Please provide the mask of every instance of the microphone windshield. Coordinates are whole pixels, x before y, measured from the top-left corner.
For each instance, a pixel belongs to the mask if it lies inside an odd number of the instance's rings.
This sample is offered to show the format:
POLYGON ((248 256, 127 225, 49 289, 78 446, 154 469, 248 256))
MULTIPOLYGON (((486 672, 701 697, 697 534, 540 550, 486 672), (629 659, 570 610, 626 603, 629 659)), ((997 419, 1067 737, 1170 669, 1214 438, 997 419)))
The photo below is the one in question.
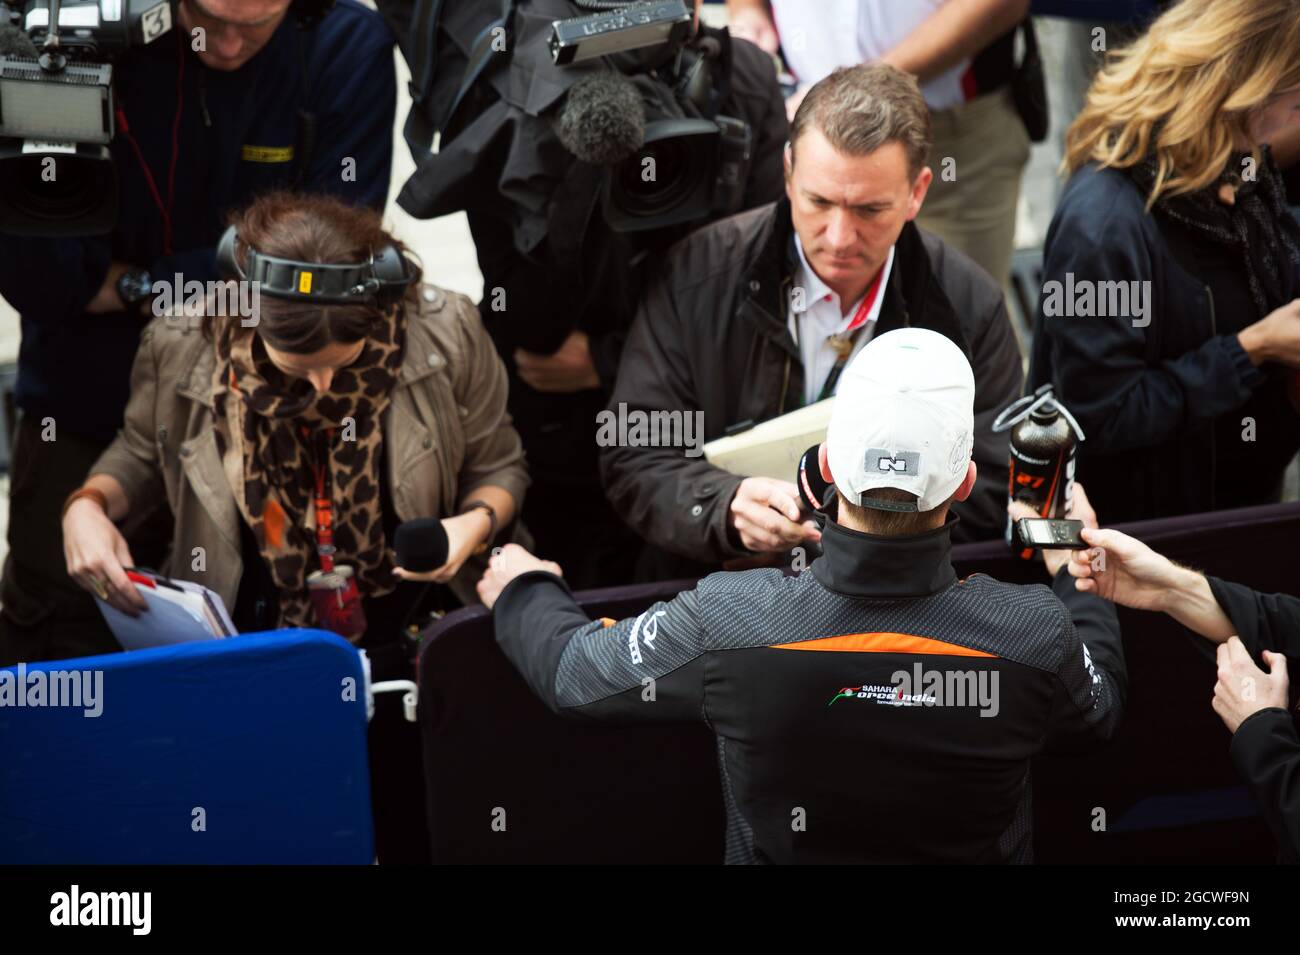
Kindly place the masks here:
POLYGON ((630 79, 618 71, 604 70, 587 75, 572 86, 554 124, 556 134, 564 148, 579 160, 594 165, 611 165, 623 162, 644 146, 646 118, 641 95, 630 79))
POLYGON ((446 563, 449 549, 448 537, 441 521, 435 518, 421 518, 400 524, 396 530, 393 543, 396 554, 397 565, 406 570, 418 573, 432 571, 446 563))
POLYGON ((25 32, 18 28, 9 24, 0 25, 0 55, 15 56, 37 59, 39 58, 39 52, 35 45, 25 32))

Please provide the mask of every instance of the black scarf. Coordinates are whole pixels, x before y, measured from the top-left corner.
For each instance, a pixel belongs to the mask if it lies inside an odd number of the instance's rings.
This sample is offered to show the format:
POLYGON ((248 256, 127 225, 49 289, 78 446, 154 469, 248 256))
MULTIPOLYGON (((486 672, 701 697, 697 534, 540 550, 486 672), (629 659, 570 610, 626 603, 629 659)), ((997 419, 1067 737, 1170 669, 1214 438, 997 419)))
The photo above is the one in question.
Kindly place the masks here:
MULTIPOLYGON (((1176 196, 1162 195, 1153 205, 1165 216, 1206 239, 1237 250, 1247 275, 1251 296, 1262 317, 1300 297, 1300 225, 1289 209, 1284 182, 1268 147, 1263 145, 1253 181, 1243 180, 1238 171, 1247 168, 1244 162, 1251 153, 1236 153, 1231 157, 1224 173, 1213 183, 1197 191, 1176 196), (1236 188, 1236 205, 1228 205, 1219 200, 1219 188, 1226 183, 1236 188)), ((1157 174, 1156 157, 1150 156, 1127 172, 1145 195, 1149 196, 1157 174)))

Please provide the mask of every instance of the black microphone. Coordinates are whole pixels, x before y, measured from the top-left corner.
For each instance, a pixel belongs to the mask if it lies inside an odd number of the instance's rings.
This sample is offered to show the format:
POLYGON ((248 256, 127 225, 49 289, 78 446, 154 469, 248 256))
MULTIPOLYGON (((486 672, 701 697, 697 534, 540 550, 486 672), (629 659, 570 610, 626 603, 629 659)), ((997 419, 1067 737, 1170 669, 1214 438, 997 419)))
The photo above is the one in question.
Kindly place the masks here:
POLYGON ((27 34, 15 26, 6 24, 0 26, 0 56, 8 56, 25 57, 35 60, 39 58, 39 51, 27 34))
POLYGON ((556 135, 565 149, 579 160, 594 165, 612 165, 620 163, 634 155, 644 145, 646 128, 645 109, 640 92, 628 77, 617 71, 603 70, 584 77, 571 87, 554 123, 556 135))
POLYGON ((820 468, 819 455, 820 445, 814 445, 803 454, 799 462, 796 477, 796 483, 803 506, 811 512, 821 512, 824 508, 824 502, 832 485, 823 479, 820 468))
POLYGON ((394 537, 394 546, 398 566, 406 570, 417 573, 432 571, 446 563, 449 550, 449 541, 441 520, 434 518, 421 518, 402 523, 397 528, 394 537))

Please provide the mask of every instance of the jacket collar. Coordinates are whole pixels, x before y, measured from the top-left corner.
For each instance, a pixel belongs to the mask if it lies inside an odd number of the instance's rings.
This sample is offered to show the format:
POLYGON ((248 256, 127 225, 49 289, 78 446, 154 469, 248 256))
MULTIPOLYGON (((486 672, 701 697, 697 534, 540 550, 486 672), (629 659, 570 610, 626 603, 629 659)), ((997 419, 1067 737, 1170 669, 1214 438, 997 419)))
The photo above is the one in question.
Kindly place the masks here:
MULTIPOLYGON (((940 284, 921 233, 913 222, 906 222, 895 245, 895 255, 875 335, 906 326, 924 327, 939 332, 954 341, 969 358, 971 353, 955 309, 940 284)), ((769 333, 787 345, 792 354, 798 354, 789 334, 787 319, 788 291, 796 280, 799 264, 792 239, 794 234, 789 198, 783 196, 773 205, 767 224, 767 234, 757 256, 745 272, 744 285, 746 298, 771 319, 769 333)))
POLYGON ((820 584, 828 590, 844 596, 858 598, 896 598, 929 596, 950 587, 957 578, 951 563, 951 529, 958 519, 950 513, 944 525, 931 531, 906 537, 888 537, 854 531, 828 518, 822 530, 822 556, 813 562, 810 569, 820 584))
MULTIPOLYGON (((446 367, 446 358, 436 344, 427 323, 421 320, 428 312, 440 310, 446 303, 445 293, 433 286, 423 285, 419 288, 420 306, 408 315, 403 356, 396 388, 407 387, 446 367)), ((215 359, 209 339, 203 338, 204 345, 198 349, 185 374, 178 379, 176 389, 179 394, 205 406, 212 404, 212 376, 215 359)))

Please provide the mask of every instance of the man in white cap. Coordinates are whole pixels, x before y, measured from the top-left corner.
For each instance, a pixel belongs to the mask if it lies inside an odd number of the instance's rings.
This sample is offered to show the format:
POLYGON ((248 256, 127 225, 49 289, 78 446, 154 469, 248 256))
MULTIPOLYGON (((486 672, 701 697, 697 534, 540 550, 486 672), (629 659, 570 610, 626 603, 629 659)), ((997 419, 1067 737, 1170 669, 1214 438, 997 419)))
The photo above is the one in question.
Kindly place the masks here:
POLYGON ((1069 574, 1058 573, 1051 588, 1005 584, 979 574, 959 581, 950 562, 951 503, 969 496, 977 475, 971 458, 975 382, 959 346, 935 331, 907 327, 874 338, 845 371, 820 457, 822 474, 837 490, 838 505, 822 532, 823 555, 793 578, 773 568, 711 575, 690 590, 624 621, 588 620, 564 585, 559 567, 512 545, 494 557, 478 591, 493 612, 497 641, 539 697, 554 711, 568 716, 616 721, 707 722, 717 735, 728 812, 727 862, 1026 862, 1032 859, 1029 770, 1032 757, 1059 744, 1105 740, 1119 725, 1125 688, 1123 652, 1114 607, 1073 587, 1069 574))

